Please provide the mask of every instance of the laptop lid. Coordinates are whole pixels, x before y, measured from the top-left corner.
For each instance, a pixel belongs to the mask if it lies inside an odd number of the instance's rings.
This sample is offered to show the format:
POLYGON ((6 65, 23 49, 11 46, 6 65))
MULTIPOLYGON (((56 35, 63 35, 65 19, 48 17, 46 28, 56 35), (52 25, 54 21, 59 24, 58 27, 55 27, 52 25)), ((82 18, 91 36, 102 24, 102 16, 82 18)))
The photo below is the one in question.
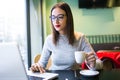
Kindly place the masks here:
POLYGON ((16 43, 0 43, 0 80, 28 80, 26 70, 23 62, 22 57, 18 48, 18 47, 16 43))

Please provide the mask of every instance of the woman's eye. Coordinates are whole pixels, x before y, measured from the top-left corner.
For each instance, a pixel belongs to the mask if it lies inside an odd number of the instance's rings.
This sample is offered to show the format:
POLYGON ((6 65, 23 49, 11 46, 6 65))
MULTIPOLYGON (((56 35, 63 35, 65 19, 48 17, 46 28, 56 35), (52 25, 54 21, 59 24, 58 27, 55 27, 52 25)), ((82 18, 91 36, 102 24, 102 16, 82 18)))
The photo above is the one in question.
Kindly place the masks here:
POLYGON ((62 19, 63 19, 63 16, 61 16, 57 18, 62 19))

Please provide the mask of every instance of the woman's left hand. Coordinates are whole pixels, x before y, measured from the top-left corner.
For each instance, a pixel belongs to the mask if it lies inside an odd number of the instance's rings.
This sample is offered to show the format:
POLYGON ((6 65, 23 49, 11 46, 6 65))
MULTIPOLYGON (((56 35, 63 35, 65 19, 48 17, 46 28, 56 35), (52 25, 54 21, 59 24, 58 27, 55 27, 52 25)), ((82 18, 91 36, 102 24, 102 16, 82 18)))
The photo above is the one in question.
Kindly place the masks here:
POLYGON ((96 58, 94 53, 92 52, 91 52, 87 54, 86 57, 87 64, 92 68, 94 68, 96 63, 96 58))

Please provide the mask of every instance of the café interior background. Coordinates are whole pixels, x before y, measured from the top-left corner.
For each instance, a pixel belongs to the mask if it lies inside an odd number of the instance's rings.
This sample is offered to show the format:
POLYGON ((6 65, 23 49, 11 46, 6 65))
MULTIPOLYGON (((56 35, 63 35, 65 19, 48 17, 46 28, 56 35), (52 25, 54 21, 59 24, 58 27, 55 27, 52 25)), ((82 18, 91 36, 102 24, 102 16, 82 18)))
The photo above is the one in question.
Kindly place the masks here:
MULTIPOLYGON (((61 1, 68 3, 70 6, 73 14, 74 20, 74 27, 75 31, 81 32, 85 34, 86 36, 99 35, 105 35, 120 34, 120 7, 106 8, 93 8, 91 9, 79 8, 78 4, 78 0, 73 0, 75 1, 71 0, 43 0, 42 4, 43 10, 42 8, 43 12, 43 23, 44 33, 44 37, 45 39, 47 35, 51 33, 51 26, 50 19, 49 19, 51 7, 58 2, 62 2, 61 1)), ((33 4, 37 6, 36 3, 38 3, 37 0, 36 1, 34 0, 33 4)))
POLYGON ((51 25, 49 17, 50 16, 50 12, 51 8, 55 3, 63 1, 69 4, 71 8, 73 14, 74 22, 74 27, 75 31, 81 32, 88 36, 89 35, 103 35, 120 34, 120 7, 108 8, 101 8, 87 9, 79 8, 78 5, 78 0, 46 0, 42 0, 42 2, 39 0, 27 0, 29 1, 30 11, 30 27, 31 45, 31 60, 33 64, 33 62, 34 56, 39 53, 41 53, 43 44, 44 41, 48 34, 49 35, 51 32, 51 25))

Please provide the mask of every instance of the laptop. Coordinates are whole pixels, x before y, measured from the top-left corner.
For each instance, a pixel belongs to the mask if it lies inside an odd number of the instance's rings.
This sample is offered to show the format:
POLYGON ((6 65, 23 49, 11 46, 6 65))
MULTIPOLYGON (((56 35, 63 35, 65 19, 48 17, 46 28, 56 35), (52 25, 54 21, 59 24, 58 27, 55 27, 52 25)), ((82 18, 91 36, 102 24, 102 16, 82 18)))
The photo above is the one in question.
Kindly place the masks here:
POLYGON ((49 73, 47 72, 43 74, 37 73, 32 73, 32 72, 27 70, 25 67, 22 57, 20 53, 20 51, 16 43, 14 42, 10 42, 12 43, 0 43, 0 80, 44 80, 42 79, 49 80, 53 79, 59 76, 58 75, 57 73, 49 73))
POLYGON ((22 57, 20 54, 17 44, 14 42, 7 43, 9 42, 5 43, 0 43, 0 80, 28 80, 28 79, 25 67, 23 62, 22 57))
POLYGON ((58 79, 58 75, 60 74, 56 73, 47 72, 40 74, 40 72, 34 72, 34 73, 31 71, 26 72, 28 73, 30 79, 35 80, 52 80, 56 79, 54 80, 58 79))

